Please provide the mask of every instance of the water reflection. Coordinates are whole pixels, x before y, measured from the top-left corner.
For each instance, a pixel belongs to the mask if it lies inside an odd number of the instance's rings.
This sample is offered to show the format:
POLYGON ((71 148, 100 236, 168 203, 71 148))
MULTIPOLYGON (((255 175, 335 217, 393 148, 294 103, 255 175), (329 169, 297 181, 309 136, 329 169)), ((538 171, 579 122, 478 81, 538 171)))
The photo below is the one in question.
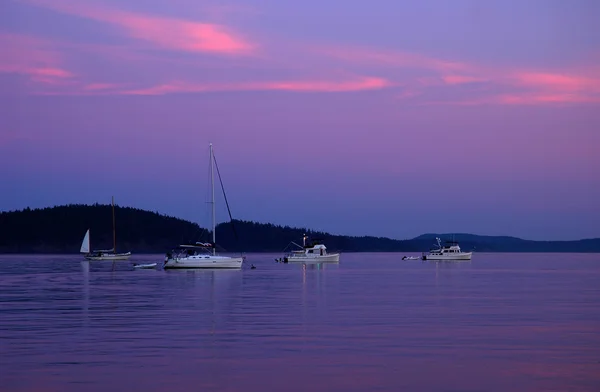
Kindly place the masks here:
POLYGON ((84 260, 85 261, 81 261, 82 275, 83 297, 82 306, 84 321, 84 326, 88 325, 89 318, 88 316, 90 293, 89 283, 90 267, 89 262, 84 260))
POLYGON ((600 381, 600 317, 597 311, 600 297, 600 260, 597 255, 557 256, 481 255, 472 264, 424 263, 398 263, 398 255, 374 254, 347 254, 343 264, 275 264, 272 257, 251 256, 257 270, 227 271, 186 271, 134 270, 123 264, 112 274, 109 265, 83 264, 76 258, 0 257, 0 389, 10 391, 45 390, 75 391, 142 390, 148 392, 202 390, 287 391, 444 390, 450 385, 456 390, 595 390, 600 381))
POLYGON ((302 273, 302 278, 303 290, 305 290, 306 286, 307 271, 319 271, 314 274, 316 281, 316 286, 320 294, 323 282, 325 278, 322 272, 327 269, 335 269, 339 268, 339 263, 326 263, 328 262, 314 263, 309 262, 307 263, 302 263, 301 267, 302 273))

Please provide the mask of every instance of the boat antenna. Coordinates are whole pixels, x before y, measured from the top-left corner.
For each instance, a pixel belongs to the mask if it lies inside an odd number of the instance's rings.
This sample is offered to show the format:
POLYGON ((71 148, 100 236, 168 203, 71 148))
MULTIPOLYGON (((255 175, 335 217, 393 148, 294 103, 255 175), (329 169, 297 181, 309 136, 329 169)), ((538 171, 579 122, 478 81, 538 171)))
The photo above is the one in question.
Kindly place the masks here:
POLYGON ((114 196, 112 196, 112 211, 113 229, 113 252, 115 255, 116 251, 116 232, 115 217, 114 200, 114 196))
POLYGON ((239 240, 235 227, 227 197, 225 191, 223 182, 220 173, 214 152, 213 152, 212 156, 220 183, 223 194, 230 220, 236 242, 239 244, 239 240))
POLYGON ((210 145, 210 171, 211 193, 212 217, 212 237, 213 247, 212 252, 214 256, 216 252, 216 246, 215 213, 215 208, 214 185, 214 174, 213 163, 214 159, 212 142, 210 145))

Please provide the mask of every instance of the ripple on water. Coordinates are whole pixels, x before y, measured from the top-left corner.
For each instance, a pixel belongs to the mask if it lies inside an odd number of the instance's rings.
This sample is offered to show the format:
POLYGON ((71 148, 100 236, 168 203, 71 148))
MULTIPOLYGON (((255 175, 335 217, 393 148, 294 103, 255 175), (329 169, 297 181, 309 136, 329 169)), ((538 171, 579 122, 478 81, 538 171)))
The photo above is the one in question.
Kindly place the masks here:
MULTIPOLYGON (((274 255, 248 255, 247 263, 257 265, 257 270, 227 271, 185 271, 133 270, 129 262, 116 264, 114 272, 110 263, 87 263, 74 256, 0 256, 0 383, 7 391, 54 390, 66 391, 145 390, 284 390, 288 391, 447 390, 525 391, 536 390, 598 390, 600 379, 600 263, 599 255, 477 254, 471 263, 435 263, 400 260, 403 255, 383 254, 344 254, 339 265, 307 266, 273 263, 274 255)), ((133 256, 132 262, 158 261, 162 256, 133 256)))

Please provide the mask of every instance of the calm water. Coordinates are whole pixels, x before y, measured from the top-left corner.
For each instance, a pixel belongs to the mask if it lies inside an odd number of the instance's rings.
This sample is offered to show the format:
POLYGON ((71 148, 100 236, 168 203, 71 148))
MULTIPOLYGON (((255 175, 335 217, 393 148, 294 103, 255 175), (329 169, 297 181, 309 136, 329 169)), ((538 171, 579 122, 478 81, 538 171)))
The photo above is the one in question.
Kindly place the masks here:
MULTIPOLYGON (((133 270, 130 262, 121 262, 113 272, 110 263, 82 262, 80 256, 0 256, 0 390, 5 391, 292 391, 600 391, 600 254, 478 254, 472 262, 440 263, 401 260, 401 254, 343 254, 340 265, 306 266, 274 263, 275 255, 248 255, 247 264, 255 264, 258 269, 237 271, 191 271, 133 270)), ((132 262, 162 261, 162 255, 133 257, 132 262)))

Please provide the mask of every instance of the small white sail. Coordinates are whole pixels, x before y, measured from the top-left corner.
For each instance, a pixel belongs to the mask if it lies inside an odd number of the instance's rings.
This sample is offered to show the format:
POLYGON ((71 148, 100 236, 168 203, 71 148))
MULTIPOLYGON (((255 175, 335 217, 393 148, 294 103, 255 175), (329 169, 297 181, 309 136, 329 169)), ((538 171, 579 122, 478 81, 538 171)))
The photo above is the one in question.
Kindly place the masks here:
POLYGON ((89 253, 90 251, 89 228, 86 233, 82 242, 80 252, 83 253, 89 253))

